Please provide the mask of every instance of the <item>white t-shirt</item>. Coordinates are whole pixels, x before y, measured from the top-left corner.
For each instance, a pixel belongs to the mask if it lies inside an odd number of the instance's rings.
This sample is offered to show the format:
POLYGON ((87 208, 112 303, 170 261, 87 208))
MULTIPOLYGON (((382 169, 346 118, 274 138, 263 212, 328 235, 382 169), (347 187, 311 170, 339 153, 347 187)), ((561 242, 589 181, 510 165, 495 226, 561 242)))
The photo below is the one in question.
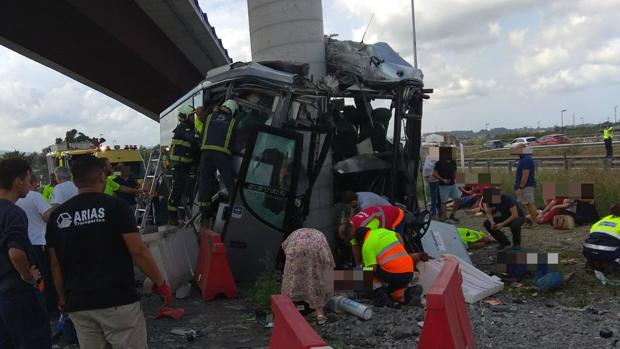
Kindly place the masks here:
POLYGON ((28 233, 29 239, 32 245, 46 245, 45 237, 46 225, 42 215, 50 208, 50 206, 39 192, 35 191, 30 191, 25 198, 19 199, 15 204, 24 210, 27 216, 28 222, 28 233))
POLYGON ((62 204, 78 194, 78 189, 72 181, 66 181, 55 186, 53 193, 50 200, 50 204, 62 204))
POLYGON ((387 206, 391 205, 389 201, 377 194, 373 192, 357 192, 358 200, 358 206, 361 210, 369 207, 380 206, 387 206))

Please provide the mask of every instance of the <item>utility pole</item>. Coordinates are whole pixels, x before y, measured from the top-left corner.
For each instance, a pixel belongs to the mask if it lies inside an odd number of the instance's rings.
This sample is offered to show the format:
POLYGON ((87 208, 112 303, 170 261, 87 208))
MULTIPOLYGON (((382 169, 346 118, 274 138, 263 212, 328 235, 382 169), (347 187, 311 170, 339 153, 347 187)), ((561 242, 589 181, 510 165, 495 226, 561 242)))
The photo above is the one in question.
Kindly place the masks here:
POLYGON ((573 113, 573 128, 575 128, 575 113, 573 113))
POLYGON ((488 130, 489 123, 485 123, 485 130, 489 131, 488 130))
POLYGON ((617 107, 619 106, 614 106, 614 124, 618 123, 617 122, 617 107))
POLYGON ((414 62, 414 66, 417 70, 418 67, 417 58, 417 53, 416 34, 415 17, 414 0, 411 0, 412 19, 413 39, 413 46, 414 62))
POLYGON ((566 109, 562 109, 561 112, 561 129, 563 129, 563 113, 567 111, 566 109))
POLYGON ((582 128, 584 128, 584 118, 582 117, 580 117, 581 121, 582 128))

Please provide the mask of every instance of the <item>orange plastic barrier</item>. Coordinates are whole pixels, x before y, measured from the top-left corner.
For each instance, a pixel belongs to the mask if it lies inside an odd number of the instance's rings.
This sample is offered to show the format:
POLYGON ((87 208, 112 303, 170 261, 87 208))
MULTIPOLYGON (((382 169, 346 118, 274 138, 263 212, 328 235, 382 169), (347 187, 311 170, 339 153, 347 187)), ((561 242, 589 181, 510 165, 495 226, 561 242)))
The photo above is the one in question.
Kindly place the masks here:
POLYGON ((274 325, 269 345, 269 349, 307 349, 319 347, 326 347, 326 343, 321 338, 307 322, 303 316, 298 311, 289 297, 284 295, 271 295, 271 306, 274 317, 274 325))
POLYGON ((461 349, 465 348, 474 349, 475 345, 471 324, 469 320, 462 290, 462 277, 456 260, 448 258, 426 296, 426 315, 418 349, 461 349))
POLYGON ((202 229, 200 233, 200 249, 196 268, 195 281, 201 291, 201 297, 205 300, 213 300, 218 294, 223 294, 228 298, 235 298, 237 295, 237 290, 230 268, 224 244, 222 243, 220 235, 206 229, 202 229))

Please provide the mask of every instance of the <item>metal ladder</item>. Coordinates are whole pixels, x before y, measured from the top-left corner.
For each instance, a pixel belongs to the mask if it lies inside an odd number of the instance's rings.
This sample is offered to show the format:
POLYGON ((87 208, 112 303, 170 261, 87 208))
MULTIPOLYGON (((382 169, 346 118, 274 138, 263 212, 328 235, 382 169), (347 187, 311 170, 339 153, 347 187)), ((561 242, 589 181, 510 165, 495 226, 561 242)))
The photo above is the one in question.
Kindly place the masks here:
POLYGON ((156 223, 155 220, 156 215, 153 200, 156 192, 157 182, 163 171, 161 160, 161 150, 156 146, 151 152, 146 167, 145 174, 141 189, 144 192, 148 192, 147 197, 139 201, 136 207, 135 214, 136 222, 138 222, 138 228, 141 233, 143 233, 145 228, 149 221, 150 216, 153 218, 153 223, 156 223))

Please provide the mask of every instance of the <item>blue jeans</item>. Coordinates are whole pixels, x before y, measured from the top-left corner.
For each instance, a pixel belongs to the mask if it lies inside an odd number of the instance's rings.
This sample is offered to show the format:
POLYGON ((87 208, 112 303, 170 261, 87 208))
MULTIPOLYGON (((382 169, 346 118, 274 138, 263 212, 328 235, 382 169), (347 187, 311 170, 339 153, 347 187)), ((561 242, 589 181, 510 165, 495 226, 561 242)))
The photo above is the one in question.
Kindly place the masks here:
POLYGON ((441 209, 440 203, 439 182, 429 182, 430 193, 431 201, 431 207, 430 211, 432 216, 436 216, 440 215, 441 209))
POLYGON ((36 288, 28 288, 26 289, 11 289, 0 294, 0 348, 7 349, 22 349, 39 348, 44 349, 51 348, 51 333, 50 324, 41 293, 36 288))

